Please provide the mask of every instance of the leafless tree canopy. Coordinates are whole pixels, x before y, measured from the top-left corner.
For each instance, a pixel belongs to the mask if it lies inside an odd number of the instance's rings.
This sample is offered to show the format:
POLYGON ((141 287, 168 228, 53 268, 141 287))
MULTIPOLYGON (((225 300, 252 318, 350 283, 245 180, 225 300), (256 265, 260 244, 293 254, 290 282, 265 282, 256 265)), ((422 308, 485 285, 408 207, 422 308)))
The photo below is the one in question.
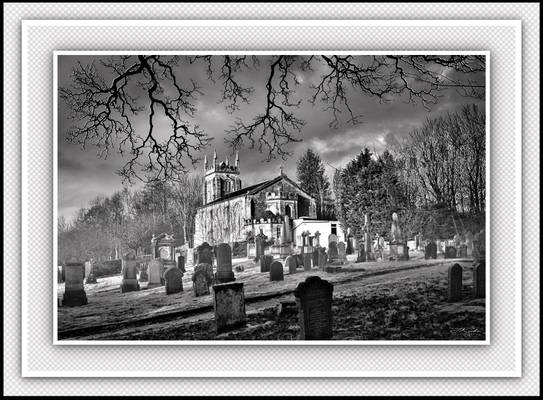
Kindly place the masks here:
POLYGON ((231 126, 226 128, 227 140, 236 149, 245 143, 265 154, 268 160, 289 155, 286 144, 301 140, 300 133, 306 122, 296 114, 303 100, 315 105, 319 103, 331 114, 330 127, 337 127, 344 113, 346 122, 356 124, 360 122, 362 110, 354 109, 351 99, 357 92, 378 98, 382 103, 399 99, 429 107, 438 102, 441 90, 454 88, 464 96, 479 97, 484 96, 484 85, 476 84, 475 75, 485 70, 485 56, 409 56, 405 55, 345 56, 328 55, 302 56, 280 55, 264 57, 246 56, 193 56, 132 55, 110 57, 88 65, 78 64, 72 71, 72 85, 60 89, 60 96, 68 104, 74 124, 67 134, 69 140, 83 147, 93 145, 98 148, 100 157, 106 157, 111 150, 127 156, 127 161, 118 172, 125 181, 176 180, 186 172, 189 164, 197 163, 199 153, 211 139, 196 123, 198 111, 196 101, 202 94, 202 82, 195 82, 184 74, 184 68, 194 63, 206 70, 209 81, 220 84, 222 96, 218 99, 234 117, 242 104, 251 102, 256 91, 243 80, 244 72, 257 69, 265 74, 263 108, 248 120, 237 118, 231 126), (316 84, 307 83, 312 93, 308 99, 299 99, 295 96, 296 87, 303 84, 298 78, 297 72, 314 71, 320 76, 316 84), (167 133, 156 127, 165 119, 170 127, 167 133), (146 129, 136 129, 135 119, 145 122, 146 129))

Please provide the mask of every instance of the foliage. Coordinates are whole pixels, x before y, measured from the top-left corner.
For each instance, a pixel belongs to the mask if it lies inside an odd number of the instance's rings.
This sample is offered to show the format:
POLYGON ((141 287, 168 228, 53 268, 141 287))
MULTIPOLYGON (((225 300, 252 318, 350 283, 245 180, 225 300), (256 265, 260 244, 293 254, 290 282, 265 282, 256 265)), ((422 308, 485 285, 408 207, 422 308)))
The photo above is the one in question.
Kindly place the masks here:
POLYGON ((318 153, 308 148, 306 153, 301 156, 297 163, 297 179, 300 187, 313 197, 316 201, 317 211, 317 218, 322 219, 334 219, 333 210, 333 201, 331 197, 330 184, 328 178, 325 174, 325 166, 318 153))

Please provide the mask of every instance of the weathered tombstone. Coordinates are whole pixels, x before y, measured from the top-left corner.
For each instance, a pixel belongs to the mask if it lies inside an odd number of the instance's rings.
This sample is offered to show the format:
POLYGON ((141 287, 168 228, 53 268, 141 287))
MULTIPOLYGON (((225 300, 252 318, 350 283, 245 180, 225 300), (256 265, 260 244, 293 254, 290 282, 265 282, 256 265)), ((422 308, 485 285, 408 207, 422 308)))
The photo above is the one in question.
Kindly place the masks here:
POLYGON ((186 272, 185 267, 185 257, 182 255, 178 255, 177 260, 177 268, 181 270, 183 273, 186 272))
MULTIPOLYGON (((202 296, 210 294, 206 270, 201 269, 194 272, 192 277, 193 285, 193 290, 196 297, 202 296)), ((206 266, 210 264, 205 264, 206 266)), ((205 265, 201 264, 199 265, 205 265)))
POLYGON ((398 260, 401 261, 405 261, 409 260, 409 248, 407 245, 403 244, 399 244, 398 246, 397 244, 398 260))
POLYGON ((354 253, 354 246, 353 241, 354 239, 352 235, 347 238, 347 242, 346 253, 349 255, 354 253))
POLYGON ((345 262, 347 258, 346 257, 346 246, 344 242, 339 242, 337 246, 338 250, 338 257, 339 261, 345 262))
POLYGON ((466 255, 467 257, 471 257, 473 252, 473 233, 472 235, 471 231, 467 231, 465 235, 465 243, 467 248, 466 249, 466 255))
POLYGON ((246 324, 245 302, 244 298, 243 283, 239 282, 235 283, 230 283, 218 284, 213 286, 214 312, 215 316, 216 330, 217 334, 228 330, 243 326, 246 324))
POLYGON ((366 260, 366 255, 364 246, 359 246, 357 260, 357 262, 365 262, 366 260))
POLYGON ((213 255, 212 248, 206 241, 199 246, 197 248, 197 264, 201 264, 203 263, 213 265, 213 255))
POLYGON ((312 255, 312 263, 313 267, 318 267, 319 265, 319 248, 314 248, 312 255))
POLYGON ((330 234, 328 237, 328 244, 333 243, 331 242, 336 242, 337 244, 338 239, 337 235, 333 234, 330 234))
POLYGON ((121 293, 133 291, 136 291, 140 289, 139 284, 137 278, 138 271, 137 267, 137 263, 133 254, 129 253, 123 257, 122 262, 122 281, 120 287, 121 293))
POLYGON ((202 263, 203 264, 198 264, 194 269, 193 276, 199 273, 203 273, 206 279, 207 286, 211 286, 213 283, 214 276, 213 272, 213 268, 210 264, 202 263))
POLYGON ((62 275, 62 267, 60 266, 58 266, 57 271, 58 271, 57 274, 57 283, 61 283, 63 282, 62 275))
POLYGON ((148 283, 147 288, 151 288, 160 286, 164 285, 162 274, 163 274, 163 263, 161 259, 155 258, 149 262, 148 269, 148 283))
POLYGON ((148 275, 147 268, 148 268, 146 264, 144 263, 140 263, 139 272, 138 282, 147 282, 149 278, 148 275))
POLYGON ((226 243, 220 243, 217 248, 217 263, 216 282, 221 283, 226 283, 230 282, 235 281, 234 273, 232 270, 232 254, 231 247, 226 243))
POLYGON ((324 247, 321 247, 317 250, 319 250, 319 254, 318 256, 319 260, 318 261, 318 265, 321 271, 324 271, 326 267, 327 260, 327 256, 326 251, 324 247))
POLYGON ((476 236, 477 239, 473 241, 473 247, 472 256, 474 257, 475 261, 480 261, 485 260, 486 256, 486 238, 485 231, 483 228, 476 236))
POLYGON ((88 303, 87 297, 84 288, 84 282, 85 267, 83 263, 75 261, 65 263, 63 270, 64 270, 65 284, 65 291, 63 297, 62 305, 71 307, 84 305, 88 303))
POLYGON ((482 260, 476 264, 473 270, 473 276, 474 296, 477 298, 484 298, 486 293, 485 284, 486 277, 485 274, 485 260, 482 260))
POLYGON ((338 251, 337 242, 333 241, 329 243, 328 252, 328 256, 329 262, 333 262, 338 260, 338 251))
POLYGON ((90 261, 86 261, 85 264, 85 277, 87 277, 91 274, 92 268, 92 262, 90 261))
POLYGON ((310 276, 303 282, 298 285, 294 292, 298 309, 299 321, 301 329, 301 340, 320 340, 331 339, 333 335, 332 328, 332 301, 333 285, 317 276, 310 276))
POLYGON ((304 267, 304 271, 310 271, 312 267, 311 263, 312 261, 312 253, 304 253, 303 257, 304 267))
POLYGON ((452 258, 456 258, 456 248, 452 246, 447 246, 446 245, 445 250, 444 258, 448 259, 452 258))
POLYGON ((270 281, 280 281, 284 280, 283 267, 282 263, 279 261, 275 261, 271 264, 270 271, 270 281))
POLYGON ((466 258, 467 256, 467 245, 463 244, 461 244, 458 248, 457 256, 460 258, 466 258))
POLYGON ((92 284, 97 283, 96 277, 93 272, 93 265, 92 261, 87 261, 89 262, 85 262, 85 273, 86 277, 85 284, 92 284))
POLYGON ((450 266, 448 270, 448 301, 454 302, 461 300, 462 296, 462 268, 459 264, 455 264, 450 266))
POLYGON ((96 277, 92 271, 91 272, 87 277, 85 281, 85 284, 93 284, 97 283, 97 281, 96 277))
POLYGON ((437 246, 435 242, 434 241, 431 241, 426 245, 425 250, 425 259, 431 259, 429 258, 436 259, 437 259, 437 246))
POLYGON ((183 272, 179 268, 175 267, 171 267, 165 271, 164 275, 165 285, 165 291, 167 295, 172 294, 178 293, 183 291, 183 284, 182 280, 183 276, 183 272))
POLYGON ((285 261, 285 265, 287 265, 289 270, 289 274, 295 274, 297 271, 297 261, 295 256, 293 255, 289 256, 288 256, 285 261))
POLYGON ((271 254, 267 254, 261 257, 261 272, 269 272, 270 270, 271 264, 273 263, 274 259, 272 255, 271 254))

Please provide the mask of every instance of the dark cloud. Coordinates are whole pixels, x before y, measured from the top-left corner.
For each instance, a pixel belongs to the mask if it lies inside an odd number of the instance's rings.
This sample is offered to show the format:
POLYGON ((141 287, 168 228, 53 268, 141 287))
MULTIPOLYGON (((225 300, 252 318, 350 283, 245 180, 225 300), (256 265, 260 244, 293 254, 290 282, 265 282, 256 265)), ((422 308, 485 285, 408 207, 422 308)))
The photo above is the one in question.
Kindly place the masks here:
MULTIPOLYGON (((335 168, 340 168, 366 147, 373 151, 382 152, 385 148, 397 145, 415 128, 421 125, 425 119, 457 110, 462 104, 476 103, 484 107, 484 101, 465 97, 453 90, 443 92, 439 103, 428 110, 421 106, 409 103, 406 98, 399 98, 392 102, 383 104, 376 99, 360 94, 352 94, 352 105, 355 113, 363 115, 362 124, 355 126, 346 124, 347 114, 342 114, 342 121, 336 129, 329 126, 332 116, 320 102, 313 107, 307 100, 312 92, 306 83, 315 82, 321 74, 317 71, 295 71, 303 82, 296 89, 295 98, 303 100, 297 115, 307 122, 299 137, 303 142, 289 144, 288 150, 293 154, 285 160, 262 161, 266 158, 255 149, 249 149, 247 142, 240 152, 241 171, 244 184, 249 185, 279 174, 279 166, 283 165, 285 173, 295 179, 296 161, 307 148, 311 148, 319 153, 327 166, 327 171, 331 176, 335 168)), ((117 154, 113 153, 105 160, 97 157, 97 148, 89 147, 83 151, 78 146, 66 142, 65 135, 71 123, 67 118, 67 111, 64 103, 59 100, 59 214, 69 217, 80 207, 85 205, 93 198, 100 195, 105 196, 122 189, 121 179, 114 173, 125 161, 117 154)), ((225 130, 239 117, 246 120, 261 111, 265 94, 264 68, 243 74, 244 82, 254 88, 251 103, 247 105, 243 104, 235 114, 229 114, 219 101, 221 86, 220 81, 214 84, 207 79, 205 68, 200 65, 183 65, 183 79, 191 78, 203 84, 204 95, 198 98, 196 104, 198 112, 194 120, 213 139, 205 153, 211 159, 215 148, 220 161, 227 156, 233 161, 233 152, 225 141, 225 130)), ((78 60, 84 64, 92 62, 99 66, 98 57, 86 56, 62 56, 59 60, 59 85, 64 86, 70 83, 70 71, 78 60)), ((135 123, 141 129, 145 129, 146 120, 142 118, 135 123)), ((158 127, 167 133, 169 127, 165 124, 158 127)), ((261 66, 266 66, 266 58, 261 56, 261 66)), ((479 78, 484 83, 484 75, 479 78)))

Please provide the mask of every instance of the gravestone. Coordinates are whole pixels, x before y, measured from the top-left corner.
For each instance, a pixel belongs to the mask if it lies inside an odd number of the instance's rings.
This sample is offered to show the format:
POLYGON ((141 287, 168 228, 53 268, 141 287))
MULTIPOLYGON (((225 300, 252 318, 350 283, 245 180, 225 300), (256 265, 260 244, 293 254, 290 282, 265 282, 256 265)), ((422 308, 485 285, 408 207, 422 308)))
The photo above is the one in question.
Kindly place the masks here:
POLYGON ((87 297, 84 288, 84 282, 85 266, 82 262, 72 261, 73 262, 66 263, 63 268, 65 281, 65 291, 63 296, 62 305, 70 307, 84 305, 88 303, 87 297))
POLYGON ((485 284, 486 280, 485 271, 485 260, 482 260, 476 264, 473 270, 473 278, 474 296, 477 298, 484 298, 486 291, 485 284))
POLYGON ((403 244, 399 244, 397 245, 398 259, 400 261, 405 261, 409 260, 409 248, 407 245, 403 244))
POLYGON ((434 241, 431 241, 426 245, 425 250, 425 259, 431 259, 429 258, 436 259, 437 259, 437 246, 435 242, 434 241))
POLYGON ((216 328, 216 334, 246 325, 245 301, 244 298, 243 283, 238 282, 236 283, 228 283, 218 284, 213 286, 213 295, 214 309, 216 328))
POLYGON ((461 244, 458 248, 457 256, 460 258, 466 258, 467 256, 467 245, 463 244, 461 244))
POLYGON ((96 277, 93 272, 93 263, 90 261, 86 262, 85 263, 85 271, 86 277, 85 284, 92 284, 97 283, 96 277))
POLYGON ((366 255, 365 251, 364 246, 359 246, 358 254, 357 258, 357 262, 366 262, 366 255))
POLYGON ((279 261, 275 261, 271 264, 270 271, 270 281, 280 281, 284 280, 283 267, 282 263, 279 261))
POLYGON ((185 257, 182 255, 178 255, 177 260, 177 268, 181 270, 183 273, 186 272, 185 265, 185 257))
POLYGON ((179 268, 175 267, 171 267, 164 272, 165 287, 166 295, 178 293, 183 291, 183 284, 182 280, 183 276, 183 272, 179 268))
POLYGON ((466 253, 466 255, 467 257, 471 257, 473 252, 473 233, 472 235, 471 231, 467 231, 465 235, 466 253))
POLYGON ((333 285, 317 276, 310 276, 303 282, 299 283, 294 292, 298 309, 299 322, 301 330, 301 340, 322 340, 331 339, 333 335, 332 328, 332 301, 333 285))
POLYGON ((448 301, 453 302, 461 300, 462 296, 462 268, 459 264, 455 264, 450 266, 448 270, 448 301))
POLYGON ((57 283, 61 283, 63 282, 62 275, 62 267, 60 266, 58 266, 57 271, 57 283))
POLYGON ((449 267, 448 276, 449 279, 448 296, 449 301, 457 301, 462 299, 462 267, 458 264, 454 264, 449 267))
POLYGON ((90 261, 86 261, 85 264, 85 277, 87 277, 91 274, 92 270, 92 262, 90 261))
MULTIPOLYGON (((193 290, 196 297, 202 296, 210 294, 210 290, 209 289, 207 273, 203 268, 199 270, 194 272, 192 277, 193 285, 193 290)), ((210 265, 208 264, 199 264, 202 265, 210 265)))
POLYGON ((333 262, 338 260, 338 251, 337 242, 333 241, 329 243, 328 252, 328 258, 329 262, 333 262))
POLYGON ((325 270, 327 262, 327 256, 326 251, 324 247, 321 247, 317 250, 319 251, 318 258, 318 265, 320 270, 323 271, 325 270))
POLYGON ((197 264, 201 264, 203 263, 213 265, 213 255, 212 248, 206 241, 199 246, 197 248, 197 264))
POLYGON ((232 270, 232 254, 231 247, 226 243, 220 243, 217 248, 217 263, 216 282, 221 283, 226 283, 230 282, 235 281, 234 273, 232 270))
POLYGON ((338 250, 338 257, 339 261, 345 262, 347 260, 346 255, 346 246, 344 242, 339 242, 337 246, 338 250))
POLYGON ((476 241, 474 238, 473 243, 473 248, 472 255, 475 260, 476 261, 480 261, 485 260, 486 256, 486 239, 485 230, 483 229, 477 234, 476 235, 476 241))
POLYGON ((289 272, 289 274, 295 274, 297 271, 297 261, 295 256, 293 255, 291 255, 287 257, 285 261, 285 265, 288 266, 289 272))
POLYGON ((312 256, 312 263, 313 267, 318 267, 319 265, 319 248, 315 248, 313 251, 312 256))
POLYGON ((208 287, 212 285, 214 277, 213 268, 210 264, 202 263, 197 265, 194 269, 193 276, 197 274, 201 273, 205 276, 206 280, 206 283, 208 287))
POLYGON ((311 271, 312 266, 311 265, 312 257, 312 253, 304 253, 303 257, 304 267, 304 271, 311 271))
POLYGON ((87 277, 85 281, 85 284, 93 284, 97 283, 97 281, 96 277, 92 271, 87 277))
POLYGON ((271 265, 273 261, 273 256, 268 254, 267 255, 263 255, 260 260, 260 272, 269 272, 270 270, 271 265))
POLYGON ((338 239, 337 235, 333 234, 330 234, 328 237, 328 244, 333 243, 331 242, 336 242, 337 244, 338 239))
POLYGON ((133 254, 129 253, 124 256, 122 260, 122 281, 120 287, 121 293, 133 291, 137 291, 140 289, 139 284, 137 278, 138 271, 137 267, 137 263, 133 254))
POLYGON ((148 283, 147 288, 151 288, 160 286, 164 285, 163 276, 163 264, 162 259, 156 258, 149 262, 148 269, 148 283))
POLYGON ((147 282, 148 280, 149 279, 147 270, 148 266, 144 263, 140 263, 139 274, 138 282, 147 282))
POLYGON ((452 246, 447 246, 446 245, 445 250, 444 258, 448 259, 452 258, 456 258, 456 248, 452 246))

